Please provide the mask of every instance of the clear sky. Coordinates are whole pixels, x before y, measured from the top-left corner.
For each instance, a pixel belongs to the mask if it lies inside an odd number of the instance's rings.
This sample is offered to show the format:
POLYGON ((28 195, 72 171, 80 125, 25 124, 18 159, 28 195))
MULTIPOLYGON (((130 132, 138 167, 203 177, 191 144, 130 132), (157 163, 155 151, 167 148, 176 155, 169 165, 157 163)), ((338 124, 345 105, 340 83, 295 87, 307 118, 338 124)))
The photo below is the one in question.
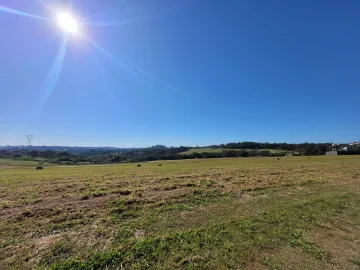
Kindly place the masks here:
POLYGON ((302 142, 348 142, 360 139, 360 0, 271 0, 195 0, 134 0, 130 1, 110 0, 67 1, 25 0, 2 0, 0 4, 0 145, 26 144, 26 134, 34 134, 33 145, 61 145, 139 147, 157 144, 174 145, 208 145, 235 141, 302 142), (54 24, 56 10, 64 9, 67 4, 72 4, 72 12, 82 20, 81 35, 70 35, 61 51, 65 33, 54 24), (13 10, 50 19, 46 21, 36 17, 23 16, 13 10), (59 62, 64 53, 63 65, 59 62))

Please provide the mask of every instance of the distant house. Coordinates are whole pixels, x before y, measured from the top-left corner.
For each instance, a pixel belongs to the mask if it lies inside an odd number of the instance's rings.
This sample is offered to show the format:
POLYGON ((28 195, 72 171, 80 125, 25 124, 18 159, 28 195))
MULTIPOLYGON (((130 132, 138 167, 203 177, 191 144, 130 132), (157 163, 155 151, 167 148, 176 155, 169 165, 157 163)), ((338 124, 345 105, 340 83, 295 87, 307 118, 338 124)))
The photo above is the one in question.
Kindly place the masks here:
POLYGON ((336 151, 328 151, 327 150, 326 155, 338 155, 338 152, 336 151))
POLYGON ((347 147, 343 147, 342 150, 345 151, 350 151, 354 150, 352 146, 345 146, 347 147))
POLYGON ((360 144, 360 142, 353 142, 348 145, 352 146, 359 146, 360 144))
POLYGON ((288 152, 284 155, 287 156, 300 156, 300 152, 293 151, 295 152, 288 152))
POLYGON ((337 144, 333 143, 332 146, 332 151, 337 151, 339 148, 339 144, 337 144))

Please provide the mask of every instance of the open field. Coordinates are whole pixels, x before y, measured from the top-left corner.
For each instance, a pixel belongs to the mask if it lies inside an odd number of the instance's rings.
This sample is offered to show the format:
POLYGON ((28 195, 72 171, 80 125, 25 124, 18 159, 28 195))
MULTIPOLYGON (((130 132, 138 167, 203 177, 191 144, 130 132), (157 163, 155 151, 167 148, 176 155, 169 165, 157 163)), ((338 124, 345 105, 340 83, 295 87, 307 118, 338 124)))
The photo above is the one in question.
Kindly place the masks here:
MULTIPOLYGON (((180 153, 183 154, 191 154, 196 152, 199 153, 220 153, 223 151, 227 151, 231 150, 238 151, 244 150, 248 151, 252 151, 255 149, 232 149, 214 148, 192 148, 185 152, 180 153)), ((276 153, 287 152, 282 150, 266 149, 259 149, 257 150, 265 151, 269 151, 272 153, 276 153)))
POLYGON ((0 167, 3 166, 33 166, 38 164, 40 162, 34 161, 20 160, 4 159, 0 158, 0 167))
POLYGON ((46 161, 46 160, 39 158, 34 159, 36 160, 17 159, 8 159, 0 158, 0 170, 5 169, 9 169, 9 167, 21 167, 30 166, 34 167, 35 166, 49 166, 52 164, 47 162, 46 161))
POLYGON ((143 163, 139 169, 136 164, 92 166, 46 167, 42 172, 26 166, 2 167, 0 171, 0 269, 116 269, 360 269, 360 156, 315 157, 259 158, 207 159, 166 161, 143 163))

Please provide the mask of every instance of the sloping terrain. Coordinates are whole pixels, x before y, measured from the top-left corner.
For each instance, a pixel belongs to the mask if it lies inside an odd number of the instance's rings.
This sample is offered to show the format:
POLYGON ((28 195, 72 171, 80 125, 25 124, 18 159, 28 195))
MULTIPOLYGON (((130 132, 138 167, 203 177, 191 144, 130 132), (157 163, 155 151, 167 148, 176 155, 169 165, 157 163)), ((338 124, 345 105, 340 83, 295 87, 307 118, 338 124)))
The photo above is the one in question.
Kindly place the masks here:
POLYGON ((360 260, 360 156, 332 157, 317 157, 261 158, 205 159, 161 162, 142 163, 140 168, 134 164, 103 166, 46 167, 41 172, 32 167, 6 167, 0 172, 0 269, 31 269, 35 267, 42 269, 198 269, 359 269, 360 260))

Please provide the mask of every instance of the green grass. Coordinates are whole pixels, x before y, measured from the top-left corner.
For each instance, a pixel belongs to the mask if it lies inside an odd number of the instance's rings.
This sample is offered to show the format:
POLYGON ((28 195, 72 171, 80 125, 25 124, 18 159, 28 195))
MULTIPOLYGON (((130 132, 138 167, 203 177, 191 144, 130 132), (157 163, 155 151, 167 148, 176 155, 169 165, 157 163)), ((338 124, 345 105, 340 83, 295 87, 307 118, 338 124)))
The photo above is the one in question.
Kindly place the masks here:
POLYGON ((355 257, 352 259, 352 263, 355 265, 360 266, 360 257, 355 257))
POLYGON ((353 244, 360 240, 360 156, 309 157, 263 158, 240 158, 161 161, 162 167, 157 166, 158 162, 146 162, 139 169, 135 164, 63 167, 46 167, 40 172, 31 167, 11 166, 0 170, 0 263, 3 269, 23 269, 27 268, 50 269, 262 269, 293 269, 301 265, 306 269, 349 268, 359 262, 354 252, 360 252, 360 247, 353 244), (335 252, 321 240, 329 238, 341 252, 335 252))
POLYGON ((17 159, 19 160, 10 159, 6 159, 0 158, 0 166, 29 166, 31 165, 35 166, 40 163, 37 161, 32 161, 17 159))
MULTIPOLYGON (((220 264, 232 269, 238 266, 245 266, 255 258, 257 254, 264 250, 272 250, 288 242, 292 246, 298 248, 317 259, 325 262, 330 260, 330 255, 320 247, 305 238, 303 232, 313 224, 330 218, 338 211, 342 213, 348 211, 353 207, 360 203, 360 197, 357 193, 321 200, 315 200, 310 203, 297 203, 289 205, 285 208, 275 209, 257 216, 224 223, 202 229, 185 231, 180 233, 170 234, 165 237, 150 237, 141 241, 132 240, 129 244, 118 250, 90 254, 85 258, 80 256, 57 262, 51 265, 50 269, 94 269, 108 267, 115 267, 121 265, 126 268, 142 269, 147 268, 164 268, 171 269, 175 267, 198 268, 212 268, 220 264), (87 263, 83 264, 84 259, 87 263)), ((267 261, 266 265, 271 264, 267 261)))

